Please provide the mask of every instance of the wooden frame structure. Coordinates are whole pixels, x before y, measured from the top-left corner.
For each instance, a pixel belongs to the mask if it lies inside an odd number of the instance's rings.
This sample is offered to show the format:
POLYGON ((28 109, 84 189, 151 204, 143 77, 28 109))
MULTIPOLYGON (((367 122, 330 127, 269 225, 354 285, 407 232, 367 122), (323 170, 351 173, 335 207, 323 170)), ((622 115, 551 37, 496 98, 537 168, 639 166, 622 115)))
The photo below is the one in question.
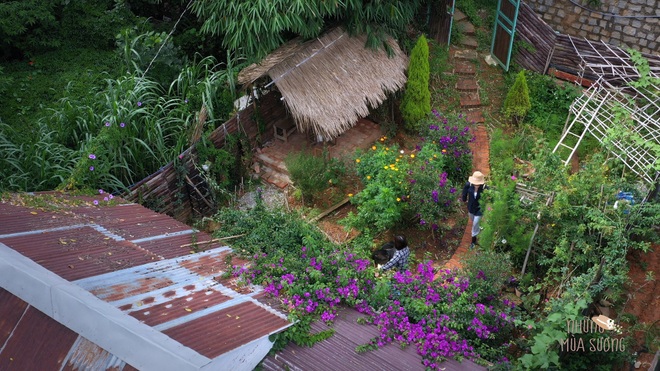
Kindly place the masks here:
POLYGON ((660 160, 650 146, 660 146, 660 57, 649 62, 649 68, 642 71, 636 66, 630 54, 620 48, 604 43, 596 46, 592 41, 569 38, 580 59, 580 78, 589 75, 598 76, 597 80, 572 103, 562 135, 553 152, 561 154, 565 166, 569 164, 579 145, 588 132, 604 145, 632 171, 648 184, 654 183, 660 175, 660 160), (644 79, 644 84, 638 83, 642 77, 649 77, 644 79))

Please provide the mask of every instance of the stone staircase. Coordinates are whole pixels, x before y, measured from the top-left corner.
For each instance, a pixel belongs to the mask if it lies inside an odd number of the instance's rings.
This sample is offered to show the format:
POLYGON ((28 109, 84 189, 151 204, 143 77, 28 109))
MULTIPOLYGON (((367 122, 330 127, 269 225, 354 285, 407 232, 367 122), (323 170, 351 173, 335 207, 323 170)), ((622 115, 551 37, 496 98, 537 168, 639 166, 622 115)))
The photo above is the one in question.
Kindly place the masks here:
POLYGON ((456 10, 454 16, 455 26, 462 30, 463 36, 459 47, 451 47, 450 61, 454 66, 454 73, 458 78, 456 85, 456 89, 460 94, 460 101, 461 111, 467 114, 468 122, 480 123, 484 122, 478 82, 476 78, 477 72, 475 61, 478 61, 479 56, 476 49, 478 44, 475 34, 475 28, 461 11, 456 10))
POLYGON ((276 159, 261 151, 258 151, 254 157, 253 171, 264 181, 274 185, 280 189, 283 189, 292 183, 290 179, 290 175, 284 163, 284 161, 276 159))

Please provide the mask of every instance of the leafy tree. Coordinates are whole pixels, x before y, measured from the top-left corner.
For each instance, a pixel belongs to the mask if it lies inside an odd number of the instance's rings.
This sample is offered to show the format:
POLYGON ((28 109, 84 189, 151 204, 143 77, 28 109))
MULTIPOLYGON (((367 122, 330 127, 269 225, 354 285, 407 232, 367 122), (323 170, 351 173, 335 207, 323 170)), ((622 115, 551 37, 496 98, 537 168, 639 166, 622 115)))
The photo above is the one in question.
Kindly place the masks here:
POLYGON ((54 12, 57 5, 56 1, 28 0, 21 0, 17 1, 4 1, 0 3, 0 42, 5 55, 9 50, 16 49, 27 49, 28 47, 59 46, 59 40, 53 36, 52 31, 57 22, 54 12))
POLYGON ((328 26, 338 22, 343 23, 351 34, 366 32, 368 36, 367 46, 375 47, 383 43, 386 36, 403 30, 413 17, 421 1, 417 0, 406 1, 388 0, 375 1, 353 0, 340 1, 336 0, 220 0, 216 1, 198 1, 193 3, 192 8, 196 15, 204 22, 201 31, 215 35, 221 35, 223 39, 223 46, 232 51, 242 51, 244 55, 259 59, 280 45, 292 35, 298 35, 304 38, 316 37, 328 26))
POLYGON ((507 118, 513 118, 516 123, 520 123, 531 107, 528 87, 524 71, 520 71, 517 76, 513 85, 507 94, 504 104, 504 113, 507 118))
POLYGON ((429 57, 429 50, 427 40, 423 34, 418 39, 416 44, 411 53, 410 61, 408 69, 408 80, 406 84, 406 88, 401 106, 402 115, 409 129, 414 129, 417 123, 427 115, 431 111, 430 102, 429 80, 430 76, 429 57))

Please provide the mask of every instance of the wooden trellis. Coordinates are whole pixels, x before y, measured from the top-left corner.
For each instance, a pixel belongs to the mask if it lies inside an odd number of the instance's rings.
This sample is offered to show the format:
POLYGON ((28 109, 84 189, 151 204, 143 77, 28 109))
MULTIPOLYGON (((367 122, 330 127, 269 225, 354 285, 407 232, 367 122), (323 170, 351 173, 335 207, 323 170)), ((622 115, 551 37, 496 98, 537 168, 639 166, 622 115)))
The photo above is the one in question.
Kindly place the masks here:
MULTIPOLYGON (((572 103, 563 133, 553 152, 561 151, 564 164, 568 165, 579 145, 587 133, 592 134, 600 143, 607 143, 613 155, 618 158, 632 171, 648 184, 654 183, 659 175, 657 154, 643 143, 652 143, 660 145, 660 84, 652 80, 643 87, 634 84, 641 76, 629 53, 619 48, 607 44, 569 38, 581 60, 580 77, 598 75, 597 81, 588 88, 572 103), (613 137, 612 133, 624 129, 629 138, 613 137), (635 136, 638 140, 628 140, 635 136)), ((660 78, 660 57, 652 56, 649 62, 649 77, 660 78)))

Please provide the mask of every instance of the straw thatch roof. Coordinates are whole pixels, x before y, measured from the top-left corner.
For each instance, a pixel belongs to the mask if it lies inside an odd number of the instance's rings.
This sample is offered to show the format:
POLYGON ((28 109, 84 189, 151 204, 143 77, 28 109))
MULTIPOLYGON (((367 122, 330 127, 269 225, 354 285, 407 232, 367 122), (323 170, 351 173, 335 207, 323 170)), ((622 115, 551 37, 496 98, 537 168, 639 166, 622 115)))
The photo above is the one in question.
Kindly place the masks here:
POLYGON ((264 59, 261 63, 252 65, 241 71, 238 78, 239 84, 248 85, 267 75, 272 81, 265 86, 276 85, 299 130, 304 132, 310 129, 328 139, 335 138, 354 125, 357 120, 369 114, 369 107, 376 107, 382 103, 388 92, 396 91, 405 86, 408 58, 393 39, 387 40, 394 53, 391 57, 382 49, 374 50, 365 48, 366 35, 351 37, 342 28, 336 28, 316 39, 301 44, 298 39, 285 44, 264 59))

